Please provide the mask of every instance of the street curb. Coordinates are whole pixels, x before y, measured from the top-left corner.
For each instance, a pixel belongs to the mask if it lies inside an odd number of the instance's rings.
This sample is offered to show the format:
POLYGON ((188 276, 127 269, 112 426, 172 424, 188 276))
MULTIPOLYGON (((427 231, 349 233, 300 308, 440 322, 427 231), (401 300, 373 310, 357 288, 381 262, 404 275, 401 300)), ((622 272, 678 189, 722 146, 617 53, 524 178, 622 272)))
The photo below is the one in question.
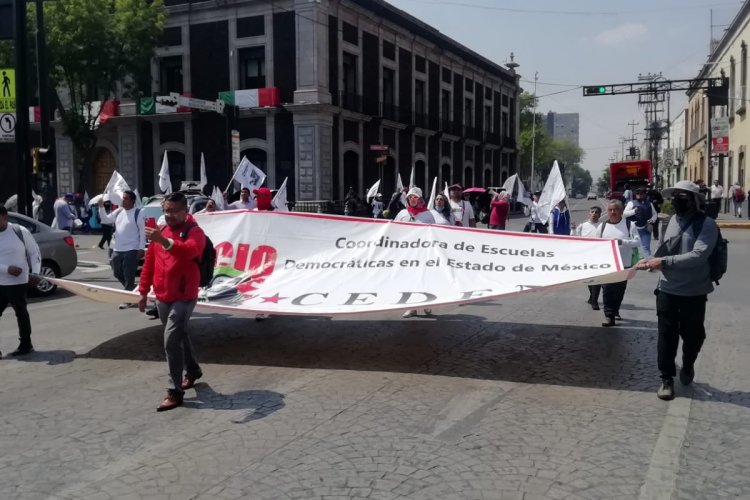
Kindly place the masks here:
POLYGON ((750 222, 745 223, 737 222, 717 222, 717 226, 720 228, 744 229, 750 229, 750 222))

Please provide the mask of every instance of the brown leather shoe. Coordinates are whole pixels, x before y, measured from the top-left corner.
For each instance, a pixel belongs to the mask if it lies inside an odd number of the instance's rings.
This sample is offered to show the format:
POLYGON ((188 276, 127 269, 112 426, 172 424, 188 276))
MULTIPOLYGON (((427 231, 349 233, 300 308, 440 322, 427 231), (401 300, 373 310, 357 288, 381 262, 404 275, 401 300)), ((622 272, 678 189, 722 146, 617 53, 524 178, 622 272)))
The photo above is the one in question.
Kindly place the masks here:
POLYGON ((181 383, 181 389, 183 390, 187 390, 193 388, 196 380, 200 379, 202 376, 202 372, 195 377, 194 378, 186 376, 183 379, 181 383))
POLYGON ((165 398, 157 408, 157 412, 159 412, 171 410, 183 404, 183 398, 179 396, 169 394, 166 398, 165 398))

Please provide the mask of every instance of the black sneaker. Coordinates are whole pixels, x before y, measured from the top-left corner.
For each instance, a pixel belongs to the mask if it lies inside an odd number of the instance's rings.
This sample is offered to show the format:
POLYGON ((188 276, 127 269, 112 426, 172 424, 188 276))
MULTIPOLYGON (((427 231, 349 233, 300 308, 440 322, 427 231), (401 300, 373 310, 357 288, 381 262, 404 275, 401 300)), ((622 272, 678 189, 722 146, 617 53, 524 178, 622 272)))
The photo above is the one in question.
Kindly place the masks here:
POLYGON ((159 317, 158 309, 156 307, 146 310, 145 314, 155 319, 159 317))
POLYGON ((694 365, 686 365, 681 368, 679 375, 679 378, 681 383, 686 386, 691 384, 694 379, 694 365))
POLYGON ((17 349, 10 354, 11 356, 15 357, 25 355, 32 353, 34 349, 32 345, 27 345, 21 344, 17 349))
POLYGON ((667 401, 673 400, 675 396, 674 391, 674 382, 672 378, 662 378, 662 384, 660 388, 657 392, 657 397, 662 400, 667 401))
POLYGON ((615 318, 612 316, 607 316, 602 324, 603 327, 610 327, 615 326, 615 318))

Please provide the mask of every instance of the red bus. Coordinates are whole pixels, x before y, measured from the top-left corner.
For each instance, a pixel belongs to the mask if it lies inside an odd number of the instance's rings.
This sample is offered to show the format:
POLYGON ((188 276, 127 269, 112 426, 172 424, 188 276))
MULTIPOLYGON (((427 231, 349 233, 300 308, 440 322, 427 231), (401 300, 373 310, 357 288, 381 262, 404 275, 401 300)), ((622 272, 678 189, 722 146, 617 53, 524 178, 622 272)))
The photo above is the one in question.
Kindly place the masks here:
POLYGON ((610 192, 606 194, 608 199, 617 199, 621 200, 627 184, 632 190, 638 187, 644 187, 653 182, 653 175, 651 161, 647 160, 632 160, 634 161, 615 162, 610 164, 610 192))

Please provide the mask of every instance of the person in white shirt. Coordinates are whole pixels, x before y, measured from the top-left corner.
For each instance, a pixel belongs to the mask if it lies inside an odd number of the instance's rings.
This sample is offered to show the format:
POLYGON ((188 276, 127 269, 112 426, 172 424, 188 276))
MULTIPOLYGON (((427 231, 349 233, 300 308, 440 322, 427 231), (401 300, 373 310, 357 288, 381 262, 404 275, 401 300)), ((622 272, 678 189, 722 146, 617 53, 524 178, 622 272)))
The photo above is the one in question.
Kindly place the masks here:
POLYGON ((456 226, 471 227, 476 227, 476 218, 471 203, 462 199, 463 189, 460 184, 455 184, 449 187, 450 203, 456 226))
POLYGON ((399 212, 394 220, 401 222, 419 222, 425 224, 434 224, 435 220, 431 212, 426 208, 426 204, 422 197, 423 194, 421 189, 417 187, 412 187, 407 194, 407 207, 403 209, 399 212))
POLYGON ((31 326, 26 299, 30 273, 39 274, 41 267, 41 259, 38 246, 30 232, 22 226, 10 224, 7 208, 0 204, 0 317, 9 304, 13 307, 17 320, 20 343, 18 349, 10 355, 15 356, 25 355, 33 351, 31 340, 31 326))
POLYGON ((635 199, 627 203, 623 212, 623 216, 636 226, 638 231, 639 239, 643 258, 648 258, 652 255, 650 249, 651 243, 651 233, 648 228, 648 224, 654 224, 657 220, 657 212, 653 204, 646 199, 646 188, 640 187, 635 190, 635 199))
POLYGON ((199 215, 202 214, 215 212, 220 211, 217 206, 215 200, 211 199, 208 199, 205 208, 195 213, 195 215, 199 215))
MULTIPOLYGON (((111 265, 114 275, 123 286, 125 290, 132 291, 135 287, 135 279, 139 260, 144 256, 146 243, 144 215, 139 209, 135 208, 136 196, 133 191, 124 191, 122 195, 122 206, 108 214, 105 211, 103 197, 99 202, 99 217, 102 223, 114 224, 114 242, 112 249, 111 265)), ((137 306, 134 304, 121 304, 120 309, 137 306)))
POLYGON ((524 228, 524 232, 547 233, 548 231, 545 225, 542 221, 540 215, 541 208, 538 203, 541 195, 541 191, 536 191, 533 195, 531 207, 529 209, 529 220, 524 228))
POLYGON ((434 203, 434 207, 431 211, 436 225, 448 225, 452 226, 455 225, 455 220, 453 216, 449 199, 442 192, 436 195, 434 203))
POLYGON ((373 212, 373 218, 380 219, 378 218, 383 218, 384 204, 381 193, 377 193, 371 204, 373 212))
POLYGON ((55 201, 53 207, 54 214, 55 216, 52 225, 53 228, 72 232, 76 216, 70 204, 73 200, 73 193, 67 193, 55 201))
MULTIPOLYGON (((619 247, 622 263, 625 268, 633 266, 632 257, 632 250, 640 245, 638 234, 635 224, 628 222, 623 216, 624 209, 622 203, 618 200, 610 200, 607 209, 609 219, 601 224, 598 234, 600 238, 616 240, 619 247)), ((627 285, 627 281, 602 285, 603 299, 603 304, 605 319, 601 326, 610 327, 615 325, 615 320, 621 320, 619 310, 622 303, 627 285)))
MULTIPOLYGON (((571 230, 571 235, 590 238, 597 238, 599 237, 598 233, 601 225, 600 218, 602 211, 599 206, 594 206, 589 209, 588 218, 587 220, 571 230)), ((589 295, 587 302, 591 306, 593 310, 600 310, 598 303, 601 289, 601 285, 588 285, 589 295)))
MULTIPOLYGON (((407 194, 407 206, 399 212, 394 220, 402 222, 418 222, 426 224, 434 224, 436 221, 431 211, 426 208, 426 204, 422 197, 422 190, 417 187, 412 187, 407 194)), ((408 310, 401 316, 405 318, 416 316, 417 309, 412 310, 408 310)), ((430 315, 432 309, 425 309, 425 314, 430 315)))
POLYGON ((250 198, 250 192, 249 188, 242 187, 240 194, 240 199, 234 202, 229 205, 230 209, 240 209, 251 210, 255 208, 256 204, 255 200, 250 198))
POLYGON ((719 206, 721 206, 722 201, 724 198, 724 187, 719 184, 719 179, 714 179, 713 184, 710 189, 710 193, 711 199, 716 201, 719 206))

